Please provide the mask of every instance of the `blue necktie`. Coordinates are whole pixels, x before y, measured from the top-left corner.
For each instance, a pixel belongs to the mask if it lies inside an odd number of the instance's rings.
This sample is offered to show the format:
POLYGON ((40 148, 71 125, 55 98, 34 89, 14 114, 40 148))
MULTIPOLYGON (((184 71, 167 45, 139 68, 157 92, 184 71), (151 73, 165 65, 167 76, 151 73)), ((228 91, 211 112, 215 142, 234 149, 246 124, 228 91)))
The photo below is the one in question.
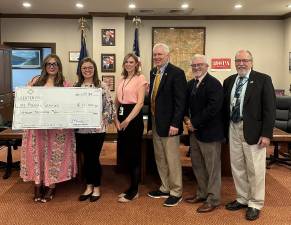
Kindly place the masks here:
POLYGON ((236 99, 235 103, 232 108, 231 116, 230 118, 232 122, 236 123, 240 121, 241 121, 240 112, 240 101, 241 97, 240 97, 242 90, 243 84, 244 86, 243 79, 244 79, 243 77, 239 77, 239 80, 236 86, 234 97, 236 99))

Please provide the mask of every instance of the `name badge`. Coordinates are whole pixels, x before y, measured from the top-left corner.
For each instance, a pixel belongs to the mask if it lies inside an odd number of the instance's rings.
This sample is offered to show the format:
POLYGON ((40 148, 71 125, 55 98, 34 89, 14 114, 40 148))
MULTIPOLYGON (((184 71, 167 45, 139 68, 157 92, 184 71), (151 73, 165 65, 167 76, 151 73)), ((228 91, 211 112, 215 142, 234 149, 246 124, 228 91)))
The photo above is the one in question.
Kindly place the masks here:
POLYGON ((125 107, 121 106, 119 108, 119 115, 122 116, 124 115, 124 108, 125 107))

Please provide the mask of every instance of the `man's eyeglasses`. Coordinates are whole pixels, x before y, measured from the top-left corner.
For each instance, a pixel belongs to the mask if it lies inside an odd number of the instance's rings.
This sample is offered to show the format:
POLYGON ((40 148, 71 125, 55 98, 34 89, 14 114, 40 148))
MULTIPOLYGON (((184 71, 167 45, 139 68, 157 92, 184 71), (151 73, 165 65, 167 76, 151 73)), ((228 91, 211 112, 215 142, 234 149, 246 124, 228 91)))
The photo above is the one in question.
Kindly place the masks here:
POLYGON ((81 70, 85 71, 86 70, 93 70, 95 68, 93 67, 81 67, 81 70))
POLYGON ((242 63, 240 62, 246 63, 252 61, 251 59, 235 59, 236 64, 237 63, 242 63))
POLYGON ((201 63, 197 64, 191 64, 190 66, 193 68, 201 67, 206 64, 204 63, 201 63))
POLYGON ((58 63, 56 62, 52 63, 46 63, 46 67, 55 67, 53 68, 58 67, 58 63))

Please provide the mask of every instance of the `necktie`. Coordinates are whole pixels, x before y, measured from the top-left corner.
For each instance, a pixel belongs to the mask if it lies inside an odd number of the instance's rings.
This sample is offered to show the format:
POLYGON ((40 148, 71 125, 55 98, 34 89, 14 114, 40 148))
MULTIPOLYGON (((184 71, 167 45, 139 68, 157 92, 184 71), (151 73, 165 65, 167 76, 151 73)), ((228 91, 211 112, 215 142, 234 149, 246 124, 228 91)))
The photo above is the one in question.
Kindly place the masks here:
POLYGON ((200 80, 196 79, 194 81, 192 90, 190 95, 192 96, 196 94, 197 88, 197 84, 198 86, 199 81, 200 80))
POLYGON ((231 121, 235 123, 239 122, 241 120, 240 113, 240 98, 241 100, 240 93, 241 95, 243 84, 244 86, 243 79, 244 79, 243 77, 239 77, 239 80, 236 86, 234 97, 235 99, 235 103, 233 105, 231 115, 231 121))
POLYGON ((151 111, 153 116, 155 113, 155 103, 156 105, 155 101, 156 97, 160 82, 161 78, 161 75, 159 70, 158 70, 155 77, 153 91, 152 90, 151 103, 151 111))

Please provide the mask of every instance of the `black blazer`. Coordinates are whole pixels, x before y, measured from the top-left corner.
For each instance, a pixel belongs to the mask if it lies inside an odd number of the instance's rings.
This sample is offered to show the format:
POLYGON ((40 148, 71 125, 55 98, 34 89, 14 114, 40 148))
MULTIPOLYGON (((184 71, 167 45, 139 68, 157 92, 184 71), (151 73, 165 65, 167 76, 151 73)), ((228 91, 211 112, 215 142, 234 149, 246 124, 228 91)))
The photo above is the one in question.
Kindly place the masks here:
MULTIPOLYGON (((270 76, 256 71, 252 70, 249 77, 245 94, 243 106, 243 129, 244 137, 246 141, 249 145, 256 144, 261 136, 269 138, 272 138, 273 130, 275 119, 276 101, 274 89, 270 76)), ((223 84, 224 92, 224 103, 223 110, 224 108, 225 128, 225 132, 228 137, 229 122, 230 120, 230 103, 231 93, 237 74, 234 74, 226 79, 223 84)))
POLYGON ((223 94, 223 89, 221 83, 214 77, 207 73, 199 85, 195 92, 192 91, 194 84, 194 79, 188 82, 187 89, 187 107, 190 119, 193 126, 196 130, 195 131, 195 135, 199 141, 206 142, 222 141, 224 139, 223 120, 222 116, 223 94))
MULTIPOLYGON (((183 133, 183 123, 182 123, 185 111, 187 81, 186 80, 184 71, 170 63, 169 62, 163 74, 156 97, 155 102, 156 103, 155 110, 155 117, 156 131, 160 137, 168 137, 168 134, 170 126, 174 127, 179 128, 179 134, 183 133)), ((150 73, 150 97, 151 95, 154 81, 157 70, 157 68, 153 68, 150 73)), ((149 110, 148 130, 152 130, 151 121, 151 110, 149 110)), ((151 105, 149 105, 149 109, 151 109, 151 105)))

